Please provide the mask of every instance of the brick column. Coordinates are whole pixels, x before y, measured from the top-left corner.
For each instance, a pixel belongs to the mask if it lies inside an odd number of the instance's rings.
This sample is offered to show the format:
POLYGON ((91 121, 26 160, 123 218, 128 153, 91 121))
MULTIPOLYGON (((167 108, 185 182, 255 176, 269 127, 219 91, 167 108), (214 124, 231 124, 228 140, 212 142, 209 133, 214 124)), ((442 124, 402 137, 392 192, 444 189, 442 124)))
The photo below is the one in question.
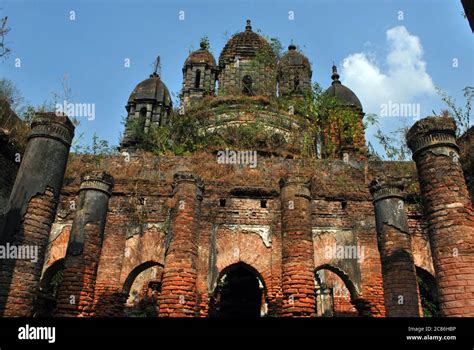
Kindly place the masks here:
POLYGON ((28 139, 28 144, 19 169, 7 208, 3 232, 0 237, 0 244, 8 250, 13 247, 35 256, 11 258, 0 261, 0 313, 4 316, 33 316, 35 300, 39 289, 39 284, 51 227, 55 216, 72 139, 74 135, 74 126, 66 116, 58 116, 54 113, 37 113, 31 125, 32 129, 28 139))
POLYGON ((445 117, 428 117, 415 123, 407 134, 407 143, 413 153, 413 158, 416 163, 425 216, 427 220, 434 266, 436 274, 441 312, 443 316, 474 316, 473 294, 474 290, 474 220, 472 204, 469 196, 459 160, 458 147, 455 140, 456 125, 453 119, 445 117))
POLYGON ((102 171, 94 171, 83 174, 79 194, 78 206, 74 219, 64 264, 63 278, 59 289, 56 316, 91 316, 94 299, 94 291, 106 220, 109 200, 114 181, 111 175, 102 171))
POLYGON ((402 192, 404 187, 402 182, 386 181, 375 179, 370 185, 370 192, 372 193, 375 212, 378 248, 380 253, 382 269, 384 296, 386 313, 387 317, 419 317, 419 297, 417 279, 412 250, 411 236, 409 234, 408 224, 402 192))
POLYGON ((311 229, 310 192, 309 183, 305 178, 297 176, 290 176, 280 180, 281 194, 282 262, 282 291, 283 295, 282 316, 297 316, 308 317, 316 315, 315 310, 314 261, 311 229))
POLYGON ((172 237, 166 254, 160 299, 160 317, 192 317, 196 316, 197 291, 196 293, 197 270, 198 234, 201 206, 203 187, 201 180, 193 174, 186 171, 174 174, 173 195, 174 205, 171 222, 172 237))

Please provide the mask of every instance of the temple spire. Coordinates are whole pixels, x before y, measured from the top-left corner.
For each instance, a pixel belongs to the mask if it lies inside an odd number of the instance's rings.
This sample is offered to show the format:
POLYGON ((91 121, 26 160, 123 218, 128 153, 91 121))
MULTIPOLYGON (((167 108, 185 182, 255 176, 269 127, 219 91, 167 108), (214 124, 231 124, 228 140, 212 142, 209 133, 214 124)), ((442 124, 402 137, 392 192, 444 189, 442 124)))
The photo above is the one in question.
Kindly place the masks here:
POLYGON ((333 61, 332 72, 332 73, 331 77, 333 81, 332 84, 340 84, 339 78, 340 78, 339 74, 338 74, 336 65, 335 65, 333 61))
POLYGON ((247 19, 246 24, 245 30, 249 32, 250 31, 252 31, 251 20, 249 19, 247 19))
POLYGON ((161 69, 160 56, 158 55, 153 65, 154 66, 153 73, 152 72, 151 76, 160 76, 161 72, 161 69))

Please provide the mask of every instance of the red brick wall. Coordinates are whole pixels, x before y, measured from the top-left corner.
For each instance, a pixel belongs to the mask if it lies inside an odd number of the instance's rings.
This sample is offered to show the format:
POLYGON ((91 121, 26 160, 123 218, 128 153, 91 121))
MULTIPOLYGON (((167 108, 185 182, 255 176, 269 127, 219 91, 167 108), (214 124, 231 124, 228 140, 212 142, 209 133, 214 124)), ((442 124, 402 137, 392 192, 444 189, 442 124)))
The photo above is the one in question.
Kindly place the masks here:
MULTIPOLYGON (((358 289, 359 293, 353 301, 362 315, 385 316, 380 259, 377 248, 374 211, 367 185, 372 175, 381 170, 370 164, 360 171, 347 167, 347 174, 338 174, 341 168, 329 166, 325 163, 319 162, 303 165, 295 161, 283 162, 277 159, 259 159, 259 165, 256 169, 218 165, 214 156, 203 154, 188 158, 172 157, 161 157, 159 163, 150 154, 142 154, 127 163, 121 157, 105 157, 100 167, 110 172, 116 180, 114 192, 110 200, 102 252, 100 256, 95 291, 95 315, 108 316, 121 316, 128 295, 123 293, 124 284, 131 272, 140 265, 149 262, 166 265, 165 254, 167 235, 166 227, 172 223, 169 211, 176 204, 172 191, 173 175, 177 166, 184 164, 203 179, 205 188, 198 228, 195 234, 196 246, 196 278, 194 315, 202 317, 207 316, 209 311, 209 301, 220 273, 232 264, 243 262, 254 268, 262 278, 266 289, 265 300, 268 304, 268 315, 281 315, 283 299, 282 284, 282 253, 281 206, 279 180, 287 171, 288 167, 299 168, 312 181, 308 213, 310 230, 325 227, 337 230, 343 229, 351 232, 357 243, 365 248, 365 257, 356 269, 360 270, 359 278, 353 272, 341 269, 358 289), (265 195, 230 194, 235 188, 258 188, 267 191, 265 195), (271 233, 271 244, 265 244, 264 239, 255 231, 255 227, 267 227, 271 233), (267 208, 261 208, 261 197, 267 199, 267 208), (227 199, 224 208, 218 203, 221 198, 227 199), (213 246, 213 227, 217 227, 213 246), (339 183, 339 178, 343 178, 345 183, 339 183)), ((61 200, 64 208, 76 196, 79 186, 78 173, 87 170, 89 164, 85 157, 73 157, 68 168, 61 200)), ((317 266, 332 263, 324 259, 323 243, 313 240, 313 233, 310 237, 310 253, 305 260, 312 280, 317 266)), ((410 219, 414 230, 423 236, 424 231, 421 214, 413 207, 410 219)), ((430 259, 426 252, 426 245, 421 244, 419 248, 415 248, 415 259, 429 265, 430 259)), ((72 212, 66 219, 57 218, 55 223, 64 223, 74 217, 72 212)), ((59 241, 51 246, 52 252, 59 251, 59 241)), ((327 242, 331 242, 331 233, 327 232, 327 242)))

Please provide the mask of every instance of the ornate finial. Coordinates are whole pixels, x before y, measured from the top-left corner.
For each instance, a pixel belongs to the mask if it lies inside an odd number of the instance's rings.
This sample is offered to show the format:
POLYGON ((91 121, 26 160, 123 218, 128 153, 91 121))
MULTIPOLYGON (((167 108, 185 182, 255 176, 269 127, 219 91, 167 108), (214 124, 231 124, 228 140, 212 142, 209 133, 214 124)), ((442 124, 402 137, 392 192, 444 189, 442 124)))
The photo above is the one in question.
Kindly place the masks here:
POLYGON ((339 77, 340 77, 338 73, 337 72, 337 68, 333 61, 332 71, 332 75, 331 77, 333 81, 332 84, 340 84, 339 77))
POLYGON ((247 18, 245 30, 248 31, 252 31, 251 22, 251 21, 252 20, 248 19, 247 18))
POLYGON ((161 72, 161 69, 160 56, 158 55, 154 63, 154 68, 153 72, 150 76, 150 77, 155 76, 160 76, 161 72))
POLYGON ((209 40, 207 36, 205 36, 201 38, 200 43, 200 49, 208 49, 209 47, 209 40))

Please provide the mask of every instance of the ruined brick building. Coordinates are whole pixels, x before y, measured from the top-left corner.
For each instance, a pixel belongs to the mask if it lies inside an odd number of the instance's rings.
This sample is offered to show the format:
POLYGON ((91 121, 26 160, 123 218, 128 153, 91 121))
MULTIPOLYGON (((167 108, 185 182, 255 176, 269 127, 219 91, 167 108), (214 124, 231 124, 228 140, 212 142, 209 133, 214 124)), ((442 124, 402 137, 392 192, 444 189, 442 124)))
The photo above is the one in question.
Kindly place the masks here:
POLYGON ((178 117, 195 116, 204 120, 202 127, 231 139, 241 137, 233 131, 257 121, 276 139, 273 148, 259 141, 246 149, 258 151, 255 164, 240 162, 228 151, 226 163, 215 160, 223 144, 209 145, 208 150, 180 155, 158 155, 141 150, 139 133, 150 133, 153 127, 167 128, 174 112, 169 92, 157 71, 136 86, 126 105, 127 121, 119 155, 101 156, 69 154, 75 128, 67 116, 37 112, 20 165, 14 161, 15 148, 3 137, 0 161, 2 230, 0 238, 4 256, 0 261, 0 311, 3 316, 153 316, 165 317, 302 316, 422 316, 423 311, 446 316, 474 316, 474 296, 473 135, 472 130, 457 141, 454 121, 447 117, 430 117, 417 121, 406 137, 415 162, 374 161, 367 158, 363 125, 363 106, 355 94, 340 82, 336 67, 332 67, 332 84, 325 92, 338 100, 335 116, 348 111, 357 117, 351 138, 340 133, 341 124, 325 123, 317 157, 306 157, 294 137, 304 131, 298 110, 272 102, 284 99, 298 103, 311 87, 312 68, 308 59, 292 44, 281 58, 277 56, 266 39, 253 31, 249 20, 244 31, 230 38, 216 61, 204 41, 200 49, 191 53, 183 65, 183 86, 178 117), (36 259, 6 258, 6 249, 38 247, 36 259))

